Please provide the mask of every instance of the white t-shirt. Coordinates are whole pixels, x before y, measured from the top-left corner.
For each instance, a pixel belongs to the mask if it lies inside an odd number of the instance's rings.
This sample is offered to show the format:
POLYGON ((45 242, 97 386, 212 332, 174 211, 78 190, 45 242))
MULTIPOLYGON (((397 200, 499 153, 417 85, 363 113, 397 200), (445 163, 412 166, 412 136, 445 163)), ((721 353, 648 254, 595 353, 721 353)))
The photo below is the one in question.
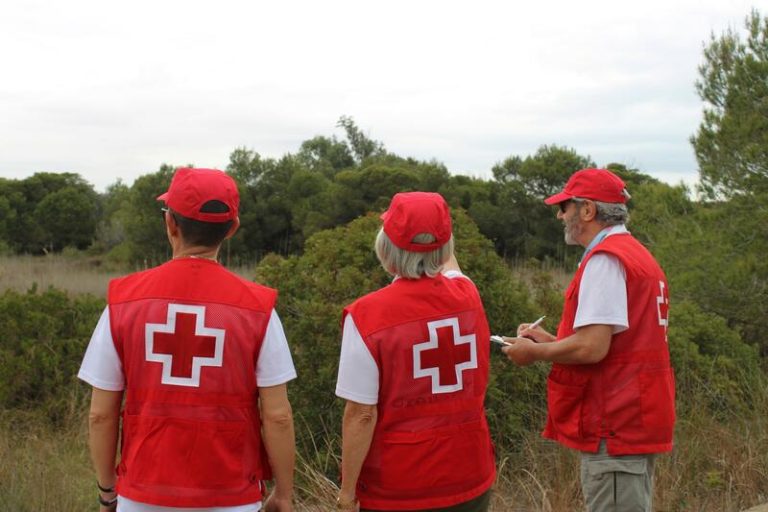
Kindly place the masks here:
MULTIPOLYGON (((597 253, 587 261, 579 288, 578 305, 574 321, 574 328, 597 324, 612 325, 614 335, 629 328, 627 303, 626 274, 623 265, 617 257, 606 253, 597 253)), ((624 225, 610 227, 606 236, 611 236, 622 233, 628 233, 624 225)))
MULTIPOLYGON (((378 403, 379 383, 379 369, 373 357, 364 342, 354 322, 352 315, 348 314, 345 318, 343 327, 340 359, 336 390, 336 395, 344 399, 363 404, 374 405, 378 403)), ((443 272, 444 277, 469 279, 460 272, 455 270, 443 272)))
MULTIPOLYGON (((78 374, 79 378, 96 388, 112 391, 122 391, 125 387, 125 380, 122 365, 112 339, 108 305, 101 316, 93 333, 78 374)), ((296 378, 296 372, 281 322, 276 312, 272 310, 256 365, 256 379, 259 387, 267 387, 282 384, 296 378)), ((165 507, 138 502, 119 496, 117 512, 255 512, 261 510, 261 502, 231 507, 191 508, 165 507)))

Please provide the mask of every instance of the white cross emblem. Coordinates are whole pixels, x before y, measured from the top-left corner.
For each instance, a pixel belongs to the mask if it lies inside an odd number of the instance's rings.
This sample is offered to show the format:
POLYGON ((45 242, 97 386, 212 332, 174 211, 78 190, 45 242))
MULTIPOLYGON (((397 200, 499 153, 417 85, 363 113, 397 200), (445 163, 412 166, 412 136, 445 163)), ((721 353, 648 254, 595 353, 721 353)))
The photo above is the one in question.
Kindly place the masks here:
POLYGON ((414 378, 431 377, 432 392, 436 394, 454 392, 463 389, 463 371, 465 370, 477 368, 477 355, 476 338, 474 334, 461 335, 457 317, 441 320, 428 322, 429 341, 413 345, 414 378), (438 334, 438 328, 452 327, 452 340, 441 344, 438 334), (449 351, 452 362, 447 364, 440 364, 444 361, 431 361, 445 351, 449 351), (459 354, 455 347, 466 345, 459 354))
POLYGON ((199 387, 202 366, 222 367, 225 330, 205 327, 205 306, 169 304, 166 324, 147 323, 145 327, 145 339, 146 361, 162 363, 162 372, 161 383, 182 386, 199 387), (181 332, 177 332, 177 316, 195 316, 193 329, 186 317, 180 326, 181 332), (172 343, 174 339, 183 338, 185 346, 185 354, 178 353, 179 343, 172 343), (191 368, 187 376, 179 373, 187 373, 185 366, 189 363, 191 357, 191 368), (205 353, 195 355, 195 347, 205 353), (164 347, 167 343, 176 347, 164 347), (208 347, 200 347, 203 342, 208 347), (211 341, 214 345, 210 351, 211 341), (176 357, 176 365, 173 364, 176 357))

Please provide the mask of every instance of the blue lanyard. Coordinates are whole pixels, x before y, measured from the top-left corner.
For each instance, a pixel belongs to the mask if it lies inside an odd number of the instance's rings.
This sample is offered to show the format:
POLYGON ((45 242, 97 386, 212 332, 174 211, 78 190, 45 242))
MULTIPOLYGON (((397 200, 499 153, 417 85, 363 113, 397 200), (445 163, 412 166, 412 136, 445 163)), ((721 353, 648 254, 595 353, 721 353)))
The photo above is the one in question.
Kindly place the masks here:
POLYGON ((598 233, 588 245, 585 250, 581 259, 579 262, 579 266, 593 248, 597 245, 608 235, 611 230, 611 227, 607 227, 598 233))

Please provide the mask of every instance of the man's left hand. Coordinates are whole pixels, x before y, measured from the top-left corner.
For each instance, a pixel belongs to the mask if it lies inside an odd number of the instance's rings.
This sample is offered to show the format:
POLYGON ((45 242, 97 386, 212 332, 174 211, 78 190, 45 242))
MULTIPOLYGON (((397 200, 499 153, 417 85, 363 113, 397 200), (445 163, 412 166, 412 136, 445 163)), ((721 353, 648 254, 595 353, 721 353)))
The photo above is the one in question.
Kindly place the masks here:
POLYGON ((511 344, 502 348, 502 352, 512 361, 519 366, 527 366, 539 360, 535 356, 536 342, 528 338, 516 337, 512 338, 504 337, 503 340, 511 344))
POLYGON ((284 498, 278 497, 273 491, 266 500, 263 507, 263 512, 293 512, 293 506, 292 499, 288 498, 284 498))

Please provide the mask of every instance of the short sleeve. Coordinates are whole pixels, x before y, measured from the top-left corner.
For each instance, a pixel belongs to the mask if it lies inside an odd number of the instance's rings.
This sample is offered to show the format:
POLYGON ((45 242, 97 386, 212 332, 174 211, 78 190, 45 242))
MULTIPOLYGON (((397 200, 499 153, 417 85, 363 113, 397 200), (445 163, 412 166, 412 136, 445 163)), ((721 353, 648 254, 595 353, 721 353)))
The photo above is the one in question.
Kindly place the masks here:
POLYGON ((268 387, 283 384, 293 379, 297 376, 282 324, 276 311, 272 310, 257 362, 256 373, 256 379, 259 387, 268 387))
POLYGON ((629 328, 627 302, 626 275, 623 265, 615 256, 603 253, 599 253, 592 256, 587 262, 583 273, 579 290, 578 305, 574 321, 574 328, 597 324, 612 325, 614 334, 624 331, 629 328))
POLYGON ((379 369, 373 357, 364 342, 355 324, 351 314, 348 314, 344 320, 336 393, 339 397, 362 404, 373 405, 378 404, 379 382, 379 369))
POLYGON ((120 391, 125 389, 125 379, 121 361, 118 355, 113 342, 110 323, 109 310, 108 305, 104 310, 94 330, 78 373, 78 378, 97 388, 109 391, 120 391))
POLYGON ((467 276, 460 271, 456 270, 449 270, 442 273, 444 277, 449 279, 462 278, 472 282, 472 280, 467 276))

